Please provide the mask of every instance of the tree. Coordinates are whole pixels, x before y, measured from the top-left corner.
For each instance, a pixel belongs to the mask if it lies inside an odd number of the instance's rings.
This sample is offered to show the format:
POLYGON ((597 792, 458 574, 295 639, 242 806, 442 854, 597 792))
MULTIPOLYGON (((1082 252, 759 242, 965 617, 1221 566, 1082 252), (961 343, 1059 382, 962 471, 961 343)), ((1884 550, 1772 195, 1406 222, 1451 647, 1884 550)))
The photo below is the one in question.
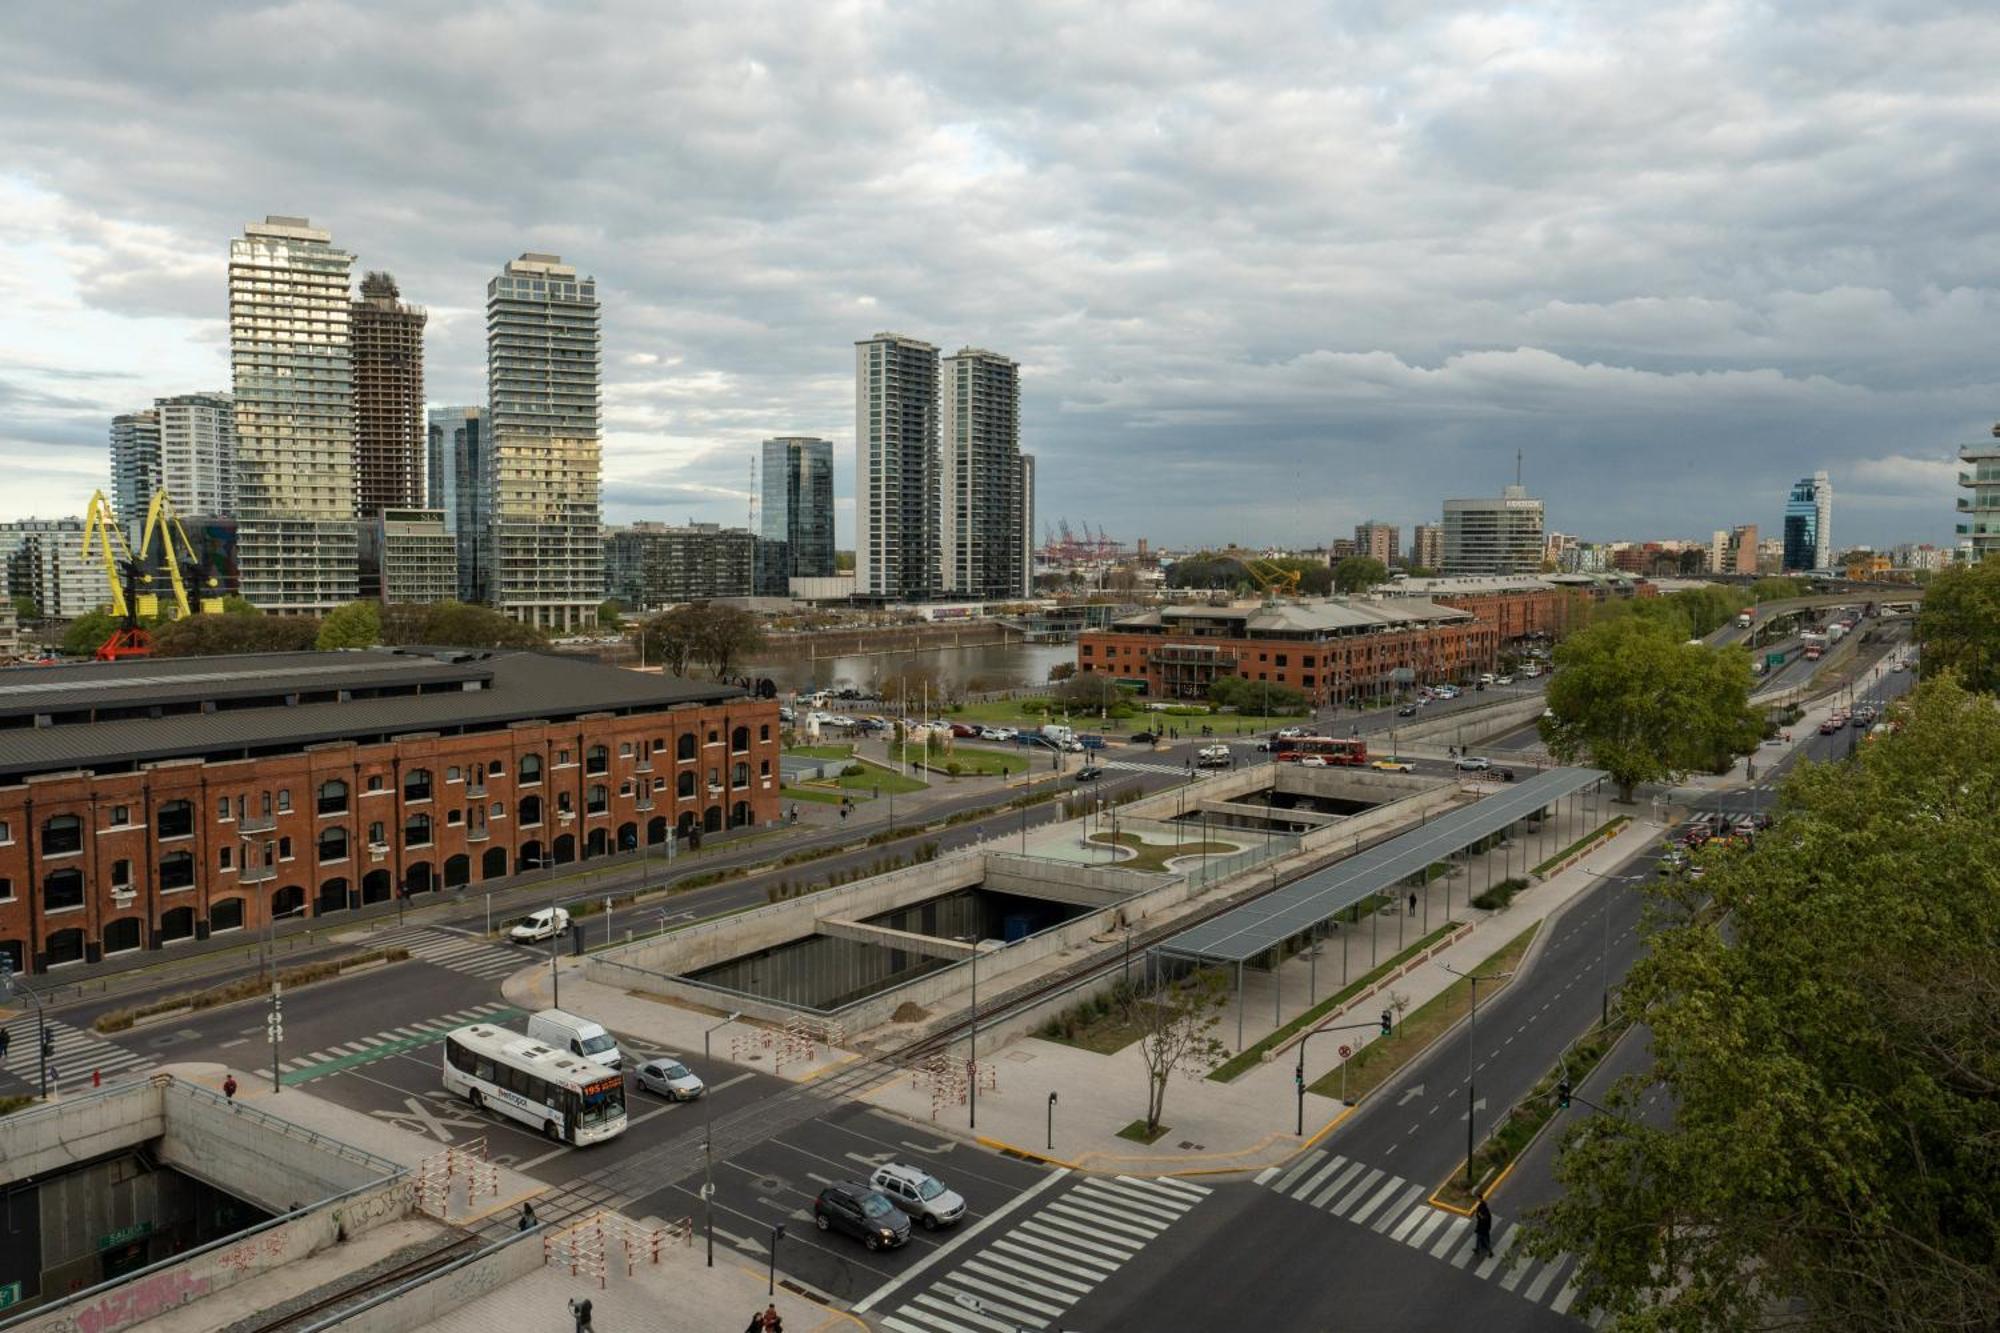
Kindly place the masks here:
POLYGON ((232 615, 259 615, 263 612, 251 602, 239 595, 231 594, 222 597, 222 613, 232 615))
POLYGON ((1240 712, 1277 716, 1290 716, 1309 712, 1310 705, 1306 696, 1300 691, 1287 686, 1235 676, 1217 678, 1209 687, 1209 701, 1219 707, 1233 708, 1240 712))
POLYGON ((1767 577, 1756 580, 1749 588, 1750 600, 1760 602, 1798 598, 1807 595, 1807 586, 1802 580, 1779 577, 1767 577))
POLYGON ((120 621, 107 611, 100 609, 76 618, 66 627, 60 646, 64 656, 91 657, 120 627, 120 621))
POLYGON ((718 603, 710 603, 699 608, 696 645, 698 656, 710 666, 717 680, 728 679, 732 667, 764 647, 765 641, 760 622, 756 616, 741 608, 718 603))
POLYGON ((1364 592, 1377 585, 1388 581, 1389 571, 1384 563, 1371 557, 1357 555, 1344 558, 1332 568, 1331 579, 1333 591, 1344 594, 1364 592))
POLYGON ((1540 721, 1540 733, 1553 755, 1566 763, 1584 759, 1607 772, 1619 788, 1619 800, 1629 803, 1638 783, 1667 779, 1697 768, 1712 768, 1721 756, 1754 750, 1762 734, 1761 718, 1747 703, 1751 677, 1747 653, 1741 647, 1715 648, 1687 642, 1677 611, 1664 621, 1642 614, 1629 614, 1598 622, 1567 638, 1555 650, 1556 671, 1547 690, 1550 715, 1540 721))
POLYGON ((934 708, 944 703, 945 691, 937 671, 929 666, 913 664, 899 668, 878 682, 877 693, 885 702, 904 707, 922 707, 927 703, 934 708))
POLYGON ((424 604, 391 604, 380 609, 380 642, 398 645, 416 644, 473 648, 534 648, 547 645, 545 632, 489 608, 448 599, 440 602, 424 604))
POLYGON ((1051 696, 1058 709, 1076 715, 1103 713, 1120 716, 1130 713, 1129 693, 1110 676, 1099 672, 1076 672, 1058 684, 1051 696))
POLYGON ((676 677, 685 677, 697 654, 697 607, 685 605, 651 617, 641 622, 634 637, 643 657, 650 663, 656 663, 676 677))
POLYGON ((1127 1028, 1141 1033, 1138 1044, 1147 1072, 1146 1131, 1149 1139, 1160 1130, 1166 1090, 1175 1072, 1195 1078, 1204 1076, 1230 1054, 1220 1039, 1214 1035, 1229 996, 1224 976, 1206 968, 1147 992, 1123 985, 1113 991, 1113 1004, 1127 1028))
POLYGON ((1585 1299, 1648 1330, 1964 1330, 1989 1328, 2000 1305, 2000 1059, 2000 900, 1987 869, 2000 861, 2000 707, 1947 678, 1920 686, 1897 734, 1864 746, 1854 761, 1808 766, 1785 784, 1779 823, 1749 852, 1724 853, 1701 881, 1656 888, 1656 911, 1668 919, 1630 971, 1621 1002, 1649 1032, 1653 1068, 1615 1084, 1606 1114, 1577 1118, 1556 1164, 1563 1192, 1536 1220, 1526 1245, 1541 1257, 1573 1251, 1585 1299), (1670 1116, 1639 1116, 1639 1102, 1663 1093, 1670 1116))
POLYGON ((153 655, 161 657, 227 655, 260 652, 290 652, 309 651, 315 649, 322 622, 316 618, 301 616, 224 614, 199 614, 172 621, 152 629, 153 655))
POLYGON ((358 600, 338 607, 321 622, 315 645, 321 651, 368 648, 381 641, 380 607, 374 601, 358 600))
POLYGON ((19 595, 12 598, 17 622, 24 623, 39 618, 39 606, 33 597, 25 595, 19 595))
POLYGON ((1917 638, 1922 645, 1921 665, 1926 677, 1946 670, 1955 671, 1968 687, 1990 693, 2000 686, 2000 560, 1989 559, 1976 564, 1951 567, 1937 573, 1928 586, 1918 615, 1917 638))
POLYGON ((1175 561, 1166 574, 1169 587, 1232 590, 1250 581, 1245 565, 1233 556, 1204 551, 1175 561))
POLYGON ((616 599, 605 599, 598 607, 596 617, 597 626, 602 629, 617 630, 623 627, 622 604, 616 599))

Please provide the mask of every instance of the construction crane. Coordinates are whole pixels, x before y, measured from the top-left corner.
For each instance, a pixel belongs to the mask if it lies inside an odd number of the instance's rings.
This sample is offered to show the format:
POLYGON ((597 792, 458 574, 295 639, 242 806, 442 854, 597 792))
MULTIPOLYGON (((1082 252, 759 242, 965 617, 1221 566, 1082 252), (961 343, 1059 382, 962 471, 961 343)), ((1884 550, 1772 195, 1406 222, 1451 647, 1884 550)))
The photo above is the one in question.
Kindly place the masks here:
POLYGON ((150 500, 137 556, 132 552, 102 491, 94 491, 87 508, 83 544, 84 557, 102 561, 111 595, 110 612, 121 624, 96 653, 98 660, 112 661, 150 655, 153 646, 144 622, 160 618, 160 595, 155 585, 155 567, 164 567, 172 591, 174 619, 194 614, 187 591, 190 580, 200 586, 199 608, 203 614, 219 614, 223 608, 216 579, 205 573, 167 492, 159 489, 150 500), (159 549, 157 561, 151 564, 157 534, 159 549))
POLYGON ((116 522, 111 506, 100 490, 93 493, 87 506, 82 546, 84 558, 100 560, 110 589, 110 613, 120 621, 119 628, 95 653, 98 660, 112 661, 151 654, 150 635, 140 623, 134 606, 142 571, 116 522), (133 597, 127 597, 128 585, 133 589, 133 597))
POLYGON ((1244 569, 1268 601, 1275 601, 1279 596, 1298 597, 1301 587, 1301 571, 1288 569, 1262 558, 1251 558, 1243 562, 1244 569))
MULTIPOLYGON (((157 564, 166 568, 173 594, 175 619, 193 615, 187 590, 190 579, 200 584, 199 610, 203 614, 220 614, 223 609, 218 580, 206 574, 167 492, 163 489, 155 492, 150 501, 139 550, 139 561, 144 578, 150 583, 151 573, 143 563, 152 556, 154 532, 159 532, 161 554, 157 564)), ((140 595, 139 615, 158 615, 158 596, 149 590, 140 595)))

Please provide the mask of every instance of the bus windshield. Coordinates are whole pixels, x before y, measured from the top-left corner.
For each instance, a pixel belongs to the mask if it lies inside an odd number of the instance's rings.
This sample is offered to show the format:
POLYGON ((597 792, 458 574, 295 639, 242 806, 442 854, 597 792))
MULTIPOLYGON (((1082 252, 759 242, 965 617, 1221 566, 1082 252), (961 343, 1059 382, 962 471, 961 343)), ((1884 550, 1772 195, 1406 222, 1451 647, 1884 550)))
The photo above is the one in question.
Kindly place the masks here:
POLYGON ((585 1085, 580 1094, 580 1105, 573 1104, 572 1112, 578 1130, 587 1130, 603 1126, 625 1118, 624 1085, 622 1075, 585 1085))

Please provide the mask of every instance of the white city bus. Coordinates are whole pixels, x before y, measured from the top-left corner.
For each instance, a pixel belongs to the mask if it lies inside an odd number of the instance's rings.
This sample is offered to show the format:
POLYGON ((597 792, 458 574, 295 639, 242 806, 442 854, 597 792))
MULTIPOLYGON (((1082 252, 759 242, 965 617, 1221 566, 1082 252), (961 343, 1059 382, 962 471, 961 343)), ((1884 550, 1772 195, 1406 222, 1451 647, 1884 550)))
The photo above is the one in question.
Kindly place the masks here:
POLYGON ((476 1024, 450 1031, 444 1039, 443 1082, 446 1089, 469 1100, 472 1104, 520 1120, 557 1141, 585 1146, 615 1137, 627 1128, 623 1073, 608 1071, 593 1061, 556 1050, 542 1042, 490 1024, 476 1024))

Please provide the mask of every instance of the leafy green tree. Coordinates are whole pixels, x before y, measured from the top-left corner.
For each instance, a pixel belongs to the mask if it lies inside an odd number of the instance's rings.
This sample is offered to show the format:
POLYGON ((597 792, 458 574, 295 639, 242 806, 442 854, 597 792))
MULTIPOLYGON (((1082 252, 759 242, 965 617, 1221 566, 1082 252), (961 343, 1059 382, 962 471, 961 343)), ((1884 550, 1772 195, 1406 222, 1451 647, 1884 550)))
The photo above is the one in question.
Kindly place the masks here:
POLYGON ((1754 750, 1762 733, 1761 717, 1747 704, 1751 677, 1747 652, 1737 647, 1718 649, 1689 643, 1679 613, 1670 609, 1664 619, 1638 612, 1600 621, 1565 639, 1555 650, 1556 671, 1547 690, 1550 715, 1540 721, 1540 733, 1554 755, 1565 763, 1585 760, 1608 773, 1619 788, 1619 800, 1630 803, 1637 784, 1671 778, 1694 769, 1715 767, 1719 756, 1754 750))
POLYGON ((99 609, 76 618, 66 627, 61 643, 61 653, 70 656, 87 657, 93 655, 119 629, 119 621, 107 611, 99 609))
POLYGON ((382 641, 379 605, 373 601, 357 600, 336 608, 322 622, 314 645, 321 651, 368 648, 382 641))
POLYGON ((1947 677, 1921 686, 1897 734, 1864 746, 1854 761, 1807 766, 1784 787, 1779 824, 1750 851, 1720 854, 1702 880, 1658 885, 1655 912, 1666 921, 1630 972, 1621 1001, 1649 1031, 1653 1068, 1614 1085, 1606 1114, 1576 1115, 1555 1168, 1564 1192, 1537 1217, 1526 1246, 1535 1254, 1577 1253, 1583 1298, 1620 1317, 1616 1327, 1671 1333, 1767 1329, 1892 1331, 1991 1329, 2000 1299, 2000 951, 2000 902, 1991 870, 2000 860, 2000 708, 1947 677), (1668 1117, 1638 1113, 1664 1090, 1668 1117))
POLYGON ((40 614, 38 604, 32 596, 20 595, 12 598, 17 622, 22 623, 38 619, 40 614))
POLYGON ((314 617, 274 615, 224 614, 199 614, 163 624, 152 631, 154 654, 159 657, 225 655, 259 652, 289 652, 314 650, 322 622, 314 617))
POLYGON ((1332 568, 1332 591, 1344 594, 1363 592, 1388 580, 1389 572, 1384 563, 1371 557, 1351 556, 1343 559, 1332 568))
POLYGON ((1750 599, 1757 602, 1791 599, 1806 596, 1808 591, 1806 584, 1802 580, 1778 577, 1760 578, 1749 587, 1750 599))
POLYGON ((1309 596, 1326 596, 1334 590, 1334 568, 1321 561, 1297 557, 1282 556, 1268 559, 1264 563, 1300 574, 1299 593, 1309 596))
POLYGON ((1231 707, 1242 713, 1253 713, 1274 716, 1292 716, 1308 712, 1310 707, 1307 697, 1300 691, 1284 685, 1232 676, 1219 678, 1210 684, 1209 700, 1218 707, 1231 707))
POLYGON ((1955 671, 1970 688, 1991 693, 2000 687, 2000 560, 1988 559, 1977 564, 1954 566, 1937 573, 1927 588, 1918 616, 1917 637, 1922 646, 1921 667, 1927 677, 1945 670, 1955 671))
POLYGON ((603 629, 617 630, 623 627, 622 604, 616 599, 605 599, 599 606, 596 615, 597 625, 603 629))
POLYGON ((698 608, 696 645, 698 656, 713 670, 716 680, 724 680, 747 658, 763 648, 765 640, 760 621, 754 614, 741 608, 719 603, 709 603, 698 608))
POLYGON ((432 645, 472 648, 534 648, 547 645, 545 632, 486 607, 452 600, 426 604, 390 604, 379 611, 382 643, 401 645, 432 645))
POLYGON ((239 595, 231 594, 222 598, 222 610, 224 614, 253 616, 263 614, 261 610, 252 603, 239 595))
POLYGON ((1669 603, 1685 617, 1690 637, 1703 637, 1732 622, 1746 603, 1740 590, 1705 584, 1700 588, 1688 589, 1657 600, 1669 603))
POLYGON ((1130 702, 1130 691, 1117 684, 1111 676, 1095 672, 1077 672, 1061 682, 1052 694, 1058 708, 1073 715, 1104 714, 1123 717, 1135 711, 1130 702))
POLYGON ((1232 556, 1205 551, 1176 561, 1167 572, 1168 587, 1180 588, 1231 590, 1250 582, 1247 570, 1241 561, 1232 556))

